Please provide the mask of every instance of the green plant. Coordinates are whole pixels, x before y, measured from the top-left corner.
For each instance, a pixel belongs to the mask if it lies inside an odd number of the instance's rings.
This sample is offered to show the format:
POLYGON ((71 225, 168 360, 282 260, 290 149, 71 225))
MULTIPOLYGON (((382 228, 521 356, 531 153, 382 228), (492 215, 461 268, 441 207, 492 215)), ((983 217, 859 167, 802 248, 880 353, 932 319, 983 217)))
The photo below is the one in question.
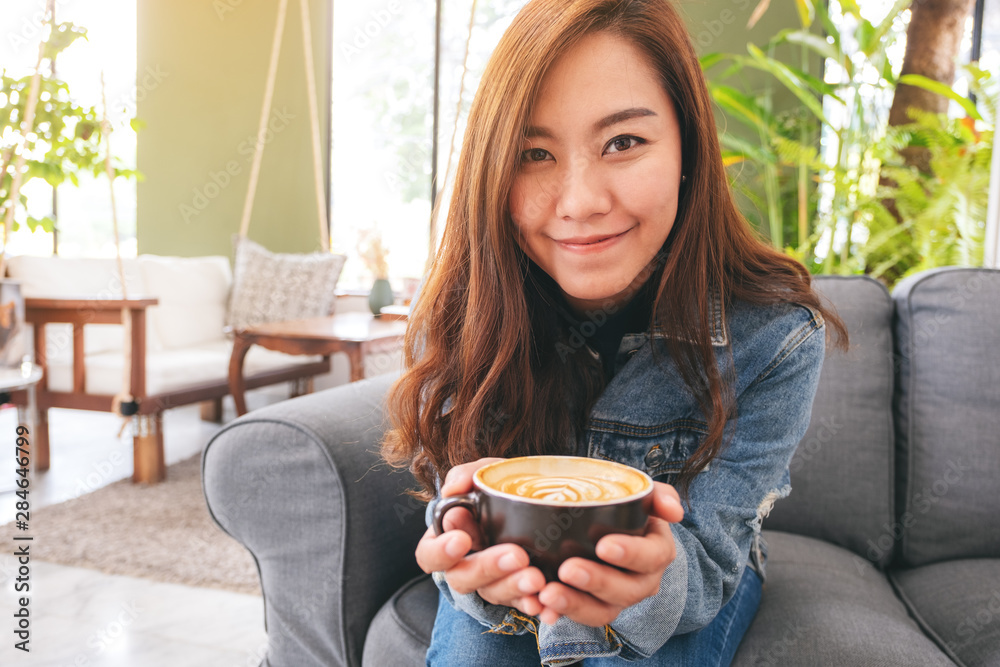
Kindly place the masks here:
MULTIPOLYGON (((42 44, 39 62, 38 99, 31 128, 23 127, 34 75, 17 78, 10 77, 5 70, 0 75, 0 220, 5 220, 8 207, 15 207, 11 230, 5 230, 4 245, 8 234, 24 225, 33 232, 39 227, 51 233, 58 223, 50 217, 35 218, 28 213, 28 200, 23 186, 35 179, 41 179, 55 188, 67 182, 78 186, 80 173, 91 173, 97 176, 104 174, 104 157, 99 145, 104 134, 100 113, 94 108, 77 104, 73 99, 67 84, 48 73, 56 56, 80 38, 86 38, 86 30, 70 23, 63 23, 50 27, 48 36, 42 44), (16 203, 11 201, 12 188, 19 155, 24 157, 21 187, 16 203)), ((138 174, 133 170, 115 167, 114 176, 132 177, 138 174)))
POLYGON ((962 104, 969 115, 960 119, 911 109, 912 124, 889 128, 885 138, 876 148, 884 175, 889 179, 863 207, 870 235, 859 254, 865 259, 867 272, 878 278, 898 278, 925 269, 953 265, 977 266, 982 264, 989 191, 990 169, 995 130, 994 122, 1000 95, 990 74, 974 66, 966 66, 971 86, 986 113, 980 114, 975 104, 949 90, 940 91, 940 84, 908 78, 906 82, 935 89, 962 104), (925 173, 905 164, 898 151, 903 146, 922 146, 930 151, 930 172, 925 173), (899 223, 888 206, 891 201, 900 217, 899 223))
POLYGON ((855 0, 826 3, 809 0, 795 0, 802 28, 783 30, 761 47, 748 43, 748 55, 709 54, 701 58, 713 97, 727 117, 746 126, 756 135, 756 142, 727 132, 720 137, 730 165, 751 159, 759 166, 757 179, 741 180, 744 170, 732 166, 735 187, 749 205, 743 209, 749 219, 758 220, 773 245, 802 260, 812 271, 851 273, 864 269, 856 253, 862 204, 876 193, 880 166, 874 147, 884 133, 889 101, 897 79, 887 55, 899 31, 894 23, 911 0, 898 0, 883 21, 874 24, 863 17, 855 0), (762 92, 742 91, 718 82, 731 79, 747 68, 766 72, 771 80, 762 92), (801 105, 797 110, 773 113, 774 98, 781 89, 789 92, 801 105), (824 80, 808 72, 810 58, 817 56, 826 61, 824 80), (774 55, 781 49, 792 54, 793 65, 774 55), (721 63, 729 66, 719 74, 709 72, 721 63))

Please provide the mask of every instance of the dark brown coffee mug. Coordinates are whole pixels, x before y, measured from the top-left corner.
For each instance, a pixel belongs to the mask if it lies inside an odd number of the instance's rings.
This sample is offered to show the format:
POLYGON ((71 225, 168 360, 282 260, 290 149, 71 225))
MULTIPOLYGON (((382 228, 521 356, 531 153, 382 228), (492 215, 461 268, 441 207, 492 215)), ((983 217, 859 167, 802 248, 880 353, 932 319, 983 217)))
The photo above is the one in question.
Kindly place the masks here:
POLYGON ((643 534, 653 501, 653 481, 645 472, 612 461, 568 456, 528 456, 495 462, 478 469, 473 477, 473 491, 467 494, 443 498, 435 507, 433 520, 436 534, 442 534, 444 516, 451 508, 464 507, 470 511, 480 528, 483 545, 491 546, 501 543, 516 543, 526 550, 533 565, 540 569, 548 581, 558 580, 557 571, 562 562, 571 557, 582 557, 601 562, 595 551, 596 543, 608 533, 643 534))

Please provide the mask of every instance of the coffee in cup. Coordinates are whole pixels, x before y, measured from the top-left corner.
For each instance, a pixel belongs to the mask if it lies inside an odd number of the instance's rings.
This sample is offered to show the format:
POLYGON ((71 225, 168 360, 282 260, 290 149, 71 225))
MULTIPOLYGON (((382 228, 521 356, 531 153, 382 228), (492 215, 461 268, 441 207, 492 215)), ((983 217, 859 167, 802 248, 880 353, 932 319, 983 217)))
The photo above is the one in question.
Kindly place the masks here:
POLYGON ((434 509, 434 526, 437 534, 443 533, 443 516, 454 507, 466 507, 480 526, 483 544, 515 543, 523 547, 529 555, 532 565, 538 566, 548 581, 558 580, 557 569, 566 558, 579 557, 600 561, 595 552, 596 543, 607 534, 618 533, 642 535, 652 506, 653 480, 643 472, 622 464, 606 460, 567 456, 530 456, 508 459, 483 466, 473 476, 473 491, 468 494, 443 498, 434 509))

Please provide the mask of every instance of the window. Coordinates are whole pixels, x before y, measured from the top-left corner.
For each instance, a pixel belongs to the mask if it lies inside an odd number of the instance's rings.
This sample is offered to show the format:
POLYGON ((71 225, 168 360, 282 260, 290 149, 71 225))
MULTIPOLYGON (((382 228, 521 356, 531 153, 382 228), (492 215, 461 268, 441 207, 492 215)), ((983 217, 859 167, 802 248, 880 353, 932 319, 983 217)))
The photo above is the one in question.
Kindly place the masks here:
MULTIPOLYGON (((359 0, 349 3, 335 3, 332 78, 331 238, 334 249, 349 256, 340 285, 362 289, 369 287, 373 277, 358 256, 357 244, 366 230, 378 230, 388 250, 389 275, 398 289, 403 278, 418 278, 424 274, 429 245, 432 176, 435 172, 439 185, 444 179, 455 121, 472 1, 443 3, 439 14, 434 1, 359 0), (432 170, 435 98, 435 29, 440 26, 437 98, 437 168, 432 170)), ((455 169, 466 115, 485 65, 503 31, 526 0, 496 0, 477 4, 451 169, 455 169)), ((438 227, 443 225, 443 210, 438 227)))
MULTIPOLYGON (((56 0, 56 23, 71 22, 87 30, 87 40, 79 39, 57 58, 55 75, 67 83, 73 100, 82 106, 93 106, 101 113, 101 72, 104 77, 109 119, 114 128, 111 138, 113 152, 123 166, 134 169, 136 160, 136 135, 129 123, 135 112, 136 88, 136 0, 104 0, 98 12, 91 4, 56 0)), ((83 175, 78 188, 68 184, 59 187, 54 199, 51 187, 37 178, 24 188, 33 217, 53 216, 56 220, 56 235, 39 230, 31 234, 25 226, 11 236, 7 249, 10 254, 49 255, 57 248, 58 254, 66 256, 113 256, 115 252, 109 188, 106 178, 83 175)), ((36 61, 38 44, 43 34, 44 2, 12 3, 4 11, 4 39, 0 41, 0 57, 8 76, 21 77, 32 73, 36 61)), ((136 184, 134 179, 118 178, 114 186, 123 255, 136 255, 136 184)))

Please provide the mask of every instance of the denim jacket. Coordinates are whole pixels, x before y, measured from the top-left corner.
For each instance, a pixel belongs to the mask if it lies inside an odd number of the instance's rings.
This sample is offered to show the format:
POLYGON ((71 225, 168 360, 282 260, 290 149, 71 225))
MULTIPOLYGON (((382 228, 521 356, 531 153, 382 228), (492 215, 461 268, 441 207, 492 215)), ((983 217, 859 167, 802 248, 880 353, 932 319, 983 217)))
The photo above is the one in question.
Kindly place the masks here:
MULTIPOLYGON (((751 557, 763 577, 759 531, 773 503, 790 492, 788 467, 795 448, 806 430, 825 352, 824 322, 817 312, 793 304, 754 305, 743 303, 729 304, 724 317, 718 300, 714 302, 712 341, 721 372, 731 363, 735 374, 736 419, 727 422, 726 443, 720 454, 691 483, 682 522, 672 525, 677 557, 665 570, 658 593, 622 611, 610 626, 591 628, 564 617, 551 627, 510 607, 488 604, 477 594, 455 594, 439 571, 433 577, 447 599, 495 633, 536 635, 543 665, 566 665, 588 657, 617 656, 629 660, 648 658, 673 636, 704 628, 733 594, 751 557)), ((672 483, 707 431, 705 418, 669 355, 664 340, 655 334, 625 334, 618 351, 617 370, 592 409, 578 455, 619 461, 644 471, 658 481, 672 483)))

